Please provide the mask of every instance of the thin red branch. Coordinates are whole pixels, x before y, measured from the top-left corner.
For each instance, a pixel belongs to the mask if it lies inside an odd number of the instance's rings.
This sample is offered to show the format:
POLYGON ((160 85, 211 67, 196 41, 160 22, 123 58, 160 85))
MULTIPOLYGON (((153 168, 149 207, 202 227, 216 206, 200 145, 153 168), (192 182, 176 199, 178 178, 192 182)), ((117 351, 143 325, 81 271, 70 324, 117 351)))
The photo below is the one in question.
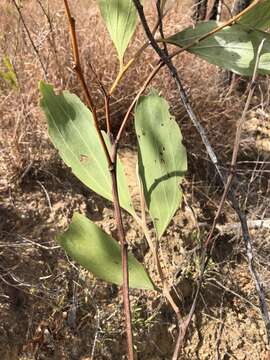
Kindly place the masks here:
MULTIPOLYGON (((92 112, 96 129, 107 159, 108 167, 111 174, 112 184, 112 191, 115 214, 115 218, 118 231, 118 235, 121 246, 123 283, 123 298, 126 327, 128 354, 128 360, 134 360, 133 345, 132 326, 130 306, 129 293, 128 255, 128 246, 125 235, 122 218, 117 181, 117 146, 113 145, 112 156, 109 152, 98 124, 96 107, 86 84, 81 66, 78 47, 75 24, 75 19, 71 16, 68 1, 64 0, 66 13, 69 23, 73 54, 75 65, 74 70, 76 71, 77 75, 85 94, 89 108, 92 112)), ((110 137, 111 142, 113 143, 113 139, 111 138, 110 127, 110 116, 109 99, 104 88, 100 81, 99 83, 104 95, 107 131, 110 137)))
POLYGON ((119 195, 117 187, 117 178, 116 165, 111 172, 112 182, 113 196, 113 200, 115 212, 115 220, 117 225, 118 233, 118 237, 120 241, 121 247, 122 266, 123 282, 123 298, 125 315, 127 338, 128 356, 128 360, 134 360, 133 345, 132 325, 131 312, 129 297, 129 284, 128 261, 128 243, 127 243, 123 224, 121 210, 119 202, 119 195))
POLYGON ((70 9, 69 7, 68 0, 64 0, 65 9, 66 11, 66 15, 68 20, 71 40, 72 44, 72 48, 74 61, 74 70, 76 73, 81 85, 86 97, 87 103, 92 113, 95 127, 107 160, 109 169, 113 166, 111 159, 111 157, 99 127, 96 107, 92 99, 92 97, 86 84, 81 65, 80 60, 78 45, 76 33, 76 28, 75 19, 71 15, 70 9))

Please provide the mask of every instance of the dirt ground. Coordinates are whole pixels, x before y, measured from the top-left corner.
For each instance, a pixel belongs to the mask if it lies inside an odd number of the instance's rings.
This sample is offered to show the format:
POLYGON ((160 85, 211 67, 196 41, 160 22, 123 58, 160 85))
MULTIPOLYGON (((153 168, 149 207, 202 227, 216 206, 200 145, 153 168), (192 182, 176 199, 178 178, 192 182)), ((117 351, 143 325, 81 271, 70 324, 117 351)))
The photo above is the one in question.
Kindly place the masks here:
MULTIPOLYGON (((16 11, 8 0, 0 3, 0 62, 6 54, 12 59, 19 85, 15 88, 0 78, 0 291, 0 360, 63 359, 72 360, 125 359, 125 333, 122 315, 122 294, 118 287, 98 280, 69 259, 55 241, 56 234, 65 230, 75 210, 84 213, 109 233, 116 236, 115 220, 112 204, 92 192, 79 182, 61 160, 48 138, 45 121, 38 104, 37 81, 43 77, 39 62, 16 11)), ((247 257, 237 218, 230 206, 226 204, 215 234, 215 247, 206 275, 198 306, 180 357, 184 360, 265 360, 267 351, 265 328, 260 314, 255 286, 248 269, 247 257)), ((170 102, 171 110, 181 127, 188 154, 189 170, 183 185, 184 201, 161 241, 159 253, 166 276, 177 289, 182 316, 187 315, 193 298, 200 265, 200 244, 206 237, 220 201, 222 187, 198 137, 179 103, 174 84, 163 70, 154 84, 170 102)), ((247 214, 254 247, 255 263, 269 302, 270 227, 265 225, 258 228, 253 226, 256 220, 265 219, 269 225, 270 165, 270 127, 269 78, 258 79, 258 89, 252 103, 244 129, 235 181, 236 193, 247 214)), ((246 94, 239 91, 237 78, 231 87, 224 84, 224 75, 221 71, 185 53, 176 63, 196 110, 200 115, 210 140, 225 167, 229 165, 236 125, 242 113, 246 94)), ((66 88, 82 96, 72 70, 67 29, 61 2, 56 1, 51 6, 53 33, 37 1, 24 1, 22 10, 42 60, 47 64, 49 82, 59 88, 66 88)), ((155 292, 131 290, 131 298, 135 346, 140 360, 171 360, 177 333, 175 316, 163 297, 155 292)), ((77 17, 84 65, 87 66, 87 57, 92 55, 105 84, 110 84, 117 69, 116 59, 95 4, 88 12, 87 1, 74 1, 73 10, 77 17), (95 25, 96 33, 88 32, 95 25)), ((113 99, 112 110, 116 128, 140 81, 138 73, 144 78, 149 70, 143 65, 154 57, 150 49, 123 82, 113 99)), ((131 251, 144 263, 153 278, 157 277, 151 253, 139 227, 128 214, 124 213, 124 223, 131 251)), ((122 142, 120 152, 129 181, 134 203, 139 203, 135 171, 136 162, 136 144, 131 124, 122 142)), ((187 3, 175 5, 175 19, 168 21, 166 31, 171 32, 191 23, 187 3)), ((140 28, 134 43, 137 48, 142 42, 143 36, 140 28)), ((88 83, 92 81, 91 75, 87 74, 88 83)))

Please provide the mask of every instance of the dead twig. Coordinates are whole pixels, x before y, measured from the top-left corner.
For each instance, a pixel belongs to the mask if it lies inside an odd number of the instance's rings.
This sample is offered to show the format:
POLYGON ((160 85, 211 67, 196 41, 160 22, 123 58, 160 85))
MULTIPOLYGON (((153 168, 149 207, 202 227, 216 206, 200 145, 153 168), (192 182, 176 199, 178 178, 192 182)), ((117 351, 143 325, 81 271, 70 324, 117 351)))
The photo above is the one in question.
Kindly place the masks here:
MULTIPOLYGON (((183 87, 177 71, 171 60, 172 57, 181 52, 179 51, 168 57, 165 52, 161 49, 152 35, 145 17, 144 10, 139 0, 132 0, 137 9, 142 25, 153 48, 159 56, 161 60, 169 69, 178 89, 181 100, 190 118, 200 135, 210 158, 224 185, 227 194, 229 193, 231 203, 239 218, 241 225, 244 240, 249 261, 249 270, 254 280, 260 303, 261 312, 267 331, 268 342, 270 342, 270 323, 267 305, 265 299, 265 295, 258 276, 254 267, 253 260, 253 255, 250 235, 247 225, 247 220, 245 215, 241 210, 233 191, 229 191, 230 186, 226 187, 227 181, 226 177, 222 174, 217 158, 202 126, 191 106, 189 100, 183 87)), ((207 252, 208 247, 204 246, 201 264, 201 274, 194 300, 189 313, 186 319, 181 325, 173 357, 173 360, 177 360, 180 349, 183 344, 183 341, 188 327, 196 307, 198 297, 203 280, 203 275, 209 259, 207 252)), ((259 1, 255 1, 243 12, 216 29, 200 38, 198 41, 200 41, 222 29, 226 26, 233 24, 237 20, 259 1)), ((237 132, 237 137, 239 136, 239 132, 237 132)), ((236 149, 236 155, 239 149, 236 149)), ((234 153, 233 159, 234 161, 235 154, 234 153)), ((182 51, 187 49, 183 48, 182 51)))
POLYGON ((36 53, 37 57, 43 71, 44 78, 47 82, 47 70, 41 58, 39 51, 36 46, 33 40, 29 30, 27 26, 22 13, 20 7, 17 3, 16 0, 12 0, 12 2, 16 8, 17 11, 22 22, 24 28, 35 53, 36 53))
POLYGON ((45 187, 41 182, 37 180, 38 185, 39 184, 43 191, 45 195, 50 211, 51 213, 52 211, 52 207, 50 197, 45 187))
MULTIPOLYGON (((139 0, 132 0, 137 9, 139 16, 144 29, 153 49, 157 52, 163 64, 166 64, 172 76, 176 83, 177 87, 179 91, 180 98, 190 118, 195 126, 199 132, 204 143, 211 158, 215 165, 217 165, 217 159, 204 130, 197 118, 190 104, 187 96, 180 79, 177 71, 173 64, 171 59, 166 54, 159 46, 156 41, 151 32, 145 17, 143 6, 141 4, 139 0)), ((194 302, 191 309, 192 310, 186 319, 181 323, 179 321, 179 333, 176 344, 172 360, 177 360, 186 332, 194 312, 199 294, 200 290, 199 286, 195 295, 194 302)), ((219 168, 218 168, 220 175, 221 175, 219 168)))
MULTIPOLYGON (((247 221, 248 228, 251 229, 270 229, 270 219, 259 219, 257 220, 251 220, 247 221)), ((235 232, 241 230, 241 224, 239 223, 228 223, 230 224, 221 225, 217 225, 216 228, 223 234, 231 232, 235 232)))
POLYGON ((62 81, 64 80, 64 76, 62 67, 60 63, 58 51, 56 44, 56 40, 53 27, 53 23, 50 12, 49 1, 47 5, 47 11, 41 0, 37 0, 38 5, 39 3, 40 8, 46 19, 48 24, 50 33, 49 32, 48 39, 49 45, 50 45, 53 51, 53 53, 58 72, 62 81))
POLYGON ((221 213, 233 180, 237 159, 239 149, 242 130, 248 109, 249 109, 251 100, 253 96, 255 89, 256 85, 255 80, 256 80, 257 70, 259 63, 260 56, 263 46, 265 40, 264 38, 258 49, 252 79, 250 84, 250 88, 242 115, 237 127, 234 144, 232 157, 230 166, 231 170, 226 182, 222 197, 210 231, 207 239, 204 245, 205 248, 208 248, 212 241, 213 234, 216 227, 217 221, 221 213))

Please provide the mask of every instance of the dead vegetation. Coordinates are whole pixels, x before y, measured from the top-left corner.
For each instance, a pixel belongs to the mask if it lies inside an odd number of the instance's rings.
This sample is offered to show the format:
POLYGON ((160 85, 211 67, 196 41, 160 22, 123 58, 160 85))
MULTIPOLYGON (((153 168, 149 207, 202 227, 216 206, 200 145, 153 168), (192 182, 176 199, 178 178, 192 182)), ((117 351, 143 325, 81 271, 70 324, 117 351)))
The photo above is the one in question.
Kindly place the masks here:
MULTIPOLYGON (((0 71, 7 73, 4 57, 10 59, 16 79, 15 83, 0 76, 0 142, 1 146, 0 179, 0 359, 124 359, 124 331, 121 318, 119 288, 98 281, 69 261, 54 241, 55 234, 64 229, 74 209, 85 212, 108 232, 114 234, 115 228, 112 205, 92 193, 79 183, 62 163, 49 141, 44 120, 39 108, 38 81, 45 77, 60 90, 66 88, 84 98, 73 73, 67 26, 61 1, 50 2, 50 12, 45 1, 30 0, 22 2, 21 11, 25 24, 11 1, 3 0, 0 5, 0 71)), ((266 352, 264 329, 258 309, 256 293, 248 272, 245 251, 239 230, 229 226, 238 221, 227 203, 217 228, 216 247, 207 274, 199 305, 182 355, 182 359, 263 359, 266 352)), ((182 130, 189 157, 189 172, 184 185, 185 198, 183 208, 178 211, 161 244, 161 259, 168 278, 173 280, 180 296, 178 300, 187 312, 191 301, 199 268, 198 244, 206 235, 220 200, 222 189, 196 132, 191 126, 177 98, 174 84, 164 69, 152 84, 167 98, 182 130)), ((225 168, 230 162, 234 133, 244 105, 245 93, 238 91, 238 78, 228 87, 224 81, 224 73, 189 54, 183 54, 175 63, 211 141, 225 168)), ((250 221, 269 219, 269 171, 269 79, 258 79, 258 86, 246 124, 240 151, 235 184, 238 195, 250 221)), ((135 340, 140 360, 170 359, 175 332, 173 315, 161 297, 133 290, 132 304, 135 340)), ((81 54, 88 84, 95 87, 95 96, 99 100, 99 91, 94 78, 88 67, 90 58, 99 76, 107 87, 111 84, 117 71, 116 56, 94 2, 90 5, 84 0, 73 1, 72 8, 77 19, 81 54)), ((115 129, 123 117, 124 112, 134 93, 148 73, 155 56, 149 48, 133 69, 126 76, 114 96, 112 108, 115 129)), ((256 263, 269 299, 269 227, 262 226, 251 229, 256 253, 256 263)), ((154 267, 147 246, 135 224, 125 215, 125 225, 128 231, 128 238, 139 260, 144 259, 150 272, 154 275, 154 267)), ((166 34, 192 23, 189 3, 178 3, 165 23, 166 34)), ((127 171, 132 183, 135 159, 133 130, 131 123, 122 143, 122 153, 127 171)), ((145 41, 142 29, 139 29, 127 57, 145 41)))

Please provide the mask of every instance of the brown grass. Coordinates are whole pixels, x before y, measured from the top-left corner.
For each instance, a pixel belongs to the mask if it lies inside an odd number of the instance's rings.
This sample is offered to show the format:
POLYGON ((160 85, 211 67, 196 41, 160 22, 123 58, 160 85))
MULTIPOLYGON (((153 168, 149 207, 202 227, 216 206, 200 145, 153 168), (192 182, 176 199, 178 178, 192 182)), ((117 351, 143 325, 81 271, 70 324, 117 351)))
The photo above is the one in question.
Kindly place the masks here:
MULTIPOLYGON (((5 70, 2 60, 5 54, 11 59, 17 76, 18 88, 13 87, 1 78, 0 83, 0 159, 0 212, 0 282, 2 290, 0 300, 0 359, 90 359, 94 347, 96 359, 123 359, 125 346, 120 315, 121 301, 116 287, 103 284, 68 262, 62 251, 55 246, 54 235, 64 228, 72 212, 76 209, 87 213, 109 232, 114 233, 115 227, 112 206, 89 191, 73 177, 59 159, 48 138, 45 121, 39 107, 38 81, 44 77, 40 62, 31 44, 16 10, 10 1, 2 0, 0 6, 0 68, 5 70)), ((233 233, 217 234, 217 246, 194 324, 191 329, 189 340, 182 359, 214 359, 217 355, 218 340, 222 356, 245 356, 250 359, 261 359, 265 350, 263 328, 256 306, 256 296, 247 271, 244 249, 238 234, 233 233)), ((192 127, 179 101, 175 85, 165 69, 152 83, 167 98, 182 130, 189 155, 189 173, 184 185, 185 199, 183 208, 176 216, 162 244, 162 259, 170 279, 180 269, 182 273, 180 284, 184 305, 188 308, 192 291, 192 285, 198 274, 198 255, 195 250, 198 239, 204 238, 220 199, 221 185, 216 178, 197 133, 192 127)), ((186 52, 174 61, 214 148, 225 166, 229 163, 236 125, 243 109, 245 95, 237 91, 238 78, 231 89, 223 84, 224 72, 186 52)), ((57 90, 68 89, 84 98, 73 72, 68 32, 62 1, 50 1, 50 24, 36 0, 22 1, 22 13, 41 60, 47 69, 48 80, 57 90)), ((116 54, 94 2, 79 0, 72 3, 72 11, 76 18, 82 60, 88 85, 92 89, 103 121, 102 99, 89 67, 90 59, 105 87, 110 87, 118 71, 116 54)), ((140 359, 170 359, 174 334, 174 317, 162 300, 134 290, 132 301, 134 312, 135 341, 140 353, 140 359)), ((269 151, 256 148, 257 126, 250 125, 245 131, 236 183, 238 194, 251 219, 269 218, 269 151)), ((114 129, 118 127, 130 102, 157 59, 149 48, 125 77, 113 97, 112 106, 114 129)), ((268 79, 259 79, 260 90, 253 100, 253 110, 248 117, 269 130, 268 79)), ((258 270, 263 274, 265 286, 269 287, 269 230, 262 229, 253 233, 257 255, 258 270)), ((178 1, 165 22, 166 35, 192 24, 190 3, 178 1)), ((136 225, 125 214, 125 223, 130 241, 138 258, 145 260, 150 271, 154 274, 153 265, 147 248, 136 225)), ((126 157, 127 170, 134 159, 134 137, 131 123, 121 145, 132 149, 126 157)), ((130 58, 146 39, 140 27, 125 58, 130 58)), ((238 221, 227 204, 220 224, 238 221)), ((146 12, 153 24, 153 9, 149 5, 146 12)))

